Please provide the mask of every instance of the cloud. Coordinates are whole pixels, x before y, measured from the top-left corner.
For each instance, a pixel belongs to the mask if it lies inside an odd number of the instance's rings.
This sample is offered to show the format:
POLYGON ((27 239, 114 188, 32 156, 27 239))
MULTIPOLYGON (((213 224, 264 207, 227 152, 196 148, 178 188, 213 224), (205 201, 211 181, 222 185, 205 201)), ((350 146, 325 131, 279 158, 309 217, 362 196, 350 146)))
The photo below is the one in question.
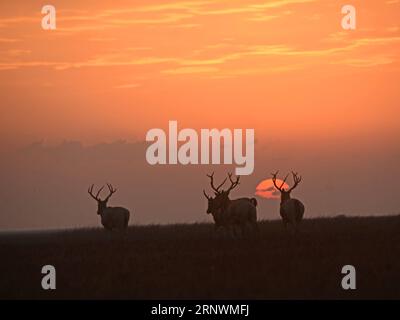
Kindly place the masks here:
POLYGON ((170 26, 170 27, 175 28, 183 28, 188 29, 197 28, 202 26, 202 24, 194 23, 183 23, 181 24, 175 24, 170 26))
POLYGON ((256 15, 247 19, 249 21, 254 21, 263 22, 268 21, 279 18, 281 16, 275 15, 256 15))
POLYGON ((162 73, 167 74, 189 74, 208 73, 212 73, 217 72, 220 70, 218 68, 212 67, 181 67, 179 68, 169 69, 161 71, 162 73))
MULTIPOLYGON (((341 46, 332 46, 324 48, 306 49, 291 47, 285 44, 253 45, 231 45, 226 43, 205 45, 202 49, 196 51, 197 57, 150 56, 134 55, 138 52, 152 50, 152 47, 130 47, 110 53, 97 55, 84 61, 73 62, 63 61, 0 61, 0 70, 33 67, 51 67, 57 70, 64 70, 73 68, 96 67, 135 66, 170 64, 170 68, 160 68, 159 72, 165 74, 183 74, 222 71, 221 67, 227 63, 257 57, 268 57, 272 56, 283 57, 330 57, 337 54, 339 63, 355 66, 372 66, 392 63, 398 58, 392 57, 383 57, 383 55, 377 60, 377 54, 365 53, 359 53, 341 60, 339 55, 344 53, 348 54, 358 49, 365 48, 371 49, 400 42, 400 37, 370 37, 352 40, 344 40, 345 44, 341 46), (221 53, 212 51, 224 49, 227 52, 221 53), (220 68, 211 67, 216 65, 220 68)), ((255 74, 297 70, 310 64, 303 61, 288 60, 283 64, 278 65, 269 63, 263 67, 251 68, 240 68, 236 70, 234 65, 230 65, 228 71, 222 73, 226 75, 255 74)), ((315 64, 314 60, 310 62, 315 64)))
POLYGON ((28 55, 33 51, 26 49, 10 49, 5 51, 5 53, 9 56, 14 57, 19 56, 28 55))
POLYGON ((22 41, 21 39, 13 38, 0 38, 0 43, 13 43, 17 42, 22 41))
POLYGON ((389 32, 398 32, 400 29, 398 26, 394 26, 392 27, 388 27, 386 30, 389 32))
POLYGON ((128 84, 118 85, 113 88, 120 89, 124 89, 137 88, 141 86, 139 83, 130 83, 128 84))
POLYGON ((111 38, 101 37, 92 37, 94 38, 89 38, 88 41, 99 42, 105 42, 114 41, 118 39, 114 38, 109 37, 111 38))
MULTIPOLYGON (((135 51, 145 51, 150 49, 149 47, 127 48, 124 50, 106 54, 102 54, 84 61, 77 62, 25 61, 0 61, 0 70, 33 67, 52 67, 58 70, 63 70, 71 68, 96 67, 131 66, 165 64, 177 65, 177 68, 160 69, 160 73, 169 74, 196 73, 216 71, 216 69, 208 67, 204 68, 198 68, 202 66, 223 65, 228 62, 243 59, 249 59, 255 56, 265 57, 268 56, 281 56, 321 57, 350 52, 360 48, 367 47, 371 48, 400 42, 400 37, 372 37, 357 39, 352 41, 347 40, 344 46, 334 46, 325 48, 313 49, 309 49, 293 48, 283 44, 263 45, 236 46, 235 52, 227 45, 215 46, 210 45, 203 48, 203 54, 210 50, 221 48, 226 48, 231 49, 229 53, 214 53, 212 57, 208 54, 206 58, 200 56, 195 58, 182 57, 154 56, 132 56, 135 51)), ((361 55, 357 57, 349 57, 344 60, 338 60, 350 65, 365 66, 372 66, 382 64, 387 64, 393 62, 395 58, 381 58, 376 62, 375 55, 369 56, 361 55)), ((291 65, 295 65, 295 69, 299 69, 299 63, 293 63, 293 61, 287 61, 287 66, 280 66, 278 70, 292 70, 294 67, 286 67, 291 65)), ((275 64, 271 69, 278 68, 275 64)))
MULTIPOLYGON (((266 179, 261 182, 257 185, 255 195, 268 199, 278 199, 280 198, 280 194, 276 189, 273 184, 272 179, 266 179)), ((277 178, 277 182, 278 186, 281 186, 285 188, 285 189, 290 188, 288 184, 277 178)))
MULTIPOLYGON (((253 32, 262 23, 281 18, 292 14, 297 6, 306 5, 316 2, 316 0, 273 0, 266 2, 258 2, 254 0, 230 1, 175 1, 167 3, 135 5, 117 8, 105 8, 92 11, 86 10, 63 10, 57 17, 57 31, 44 35, 43 31, 24 39, 23 44, 39 40, 31 57, 20 58, 22 51, 0 57, 0 70, 40 67, 51 68, 58 71, 83 68, 128 67, 149 67, 145 71, 146 75, 161 74, 165 75, 182 74, 209 73, 219 77, 229 77, 250 74, 265 74, 277 72, 288 72, 318 64, 329 64, 336 61, 347 65, 368 66, 391 63, 399 58, 385 54, 389 49, 382 46, 391 45, 390 51, 395 50, 400 41, 394 32, 399 29, 392 22, 389 31, 385 29, 388 37, 378 36, 366 36, 360 37, 360 33, 336 32, 320 36, 311 43, 299 40, 287 31, 282 39, 274 37, 268 38, 253 32), (49 34, 54 39, 58 36, 71 36, 71 41, 89 42, 89 48, 78 52, 73 58, 59 53, 53 61, 47 61, 43 54, 41 40, 46 41, 49 34), (212 29, 216 21, 222 25, 230 22, 233 14, 241 14, 237 17, 252 27, 236 34, 233 40, 230 31, 212 29), (102 52, 105 46, 100 42, 112 42, 114 52, 102 52), (208 36, 196 38, 198 26, 208 36), (138 49, 132 48, 131 40, 137 42, 138 49), (160 40, 161 36, 165 37, 166 41, 160 40), (221 15, 228 15, 225 19, 221 15), (209 19, 203 18, 208 15, 209 19)), ((33 22, 37 25, 41 15, 19 17, 6 17, 0 20, 1 24, 21 23, 33 22)), ((11 36, 0 38, 0 42, 11 44, 21 40, 11 36)), ((23 50, 15 46, 13 50, 23 50)))
POLYGON ((242 68, 230 69, 230 68, 222 70, 216 75, 212 77, 216 79, 221 78, 231 78, 241 76, 251 75, 272 74, 281 74, 285 72, 290 72, 303 69, 306 66, 303 64, 285 64, 287 65, 273 66, 262 66, 264 67, 259 66, 251 68, 242 68))
POLYGON ((199 65, 211 65, 222 64, 230 60, 234 60, 240 58, 242 55, 242 53, 236 52, 238 53, 234 53, 218 56, 214 58, 208 58, 200 59, 202 58, 196 59, 183 59, 179 60, 179 64, 184 65, 196 66, 199 65))
POLYGON ((212 1, 181 1, 177 2, 174 2, 162 4, 149 5, 126 8, 112 9, 104 11, 103 13, 105 16, 110 15, 130 13, 149 13, 171 11, 189 11, 214 2, 212 1))
POLYGON ((353 58, 345 59, 334 62, 332 63, 335 64, 341 64, 350 66, 355 67, 372 67, 389 64, 393 63, 396 61, 392 58, 388 57, 374 56, 376 57, 364 58, 353 58))
MULTIPOLYGON (((179 25, 181 27, 194 27, 199 25, 198 21, 191 21, 199 17, 221 15, 244 14, 248 13, 255 16, 248 17, 244 16, 245 20, 249 19, 253 21, 268 21, 281 15, 276 14, 272 15, 266 15, 264 11, 293 5, 309 3, 316 0, 285 0, 279 1, 277 0, 266 3, 249 3, 245 1, 241 4, 233 4, 229 1, 213 2, 215 1, 181 1, 170 3, 147 5, 138 5, 109 9, 104 9, 96 11, 72 10, 60 10, 57 15, 58 26, 57 27, 58 34, 65 33, 75 33, 89 31, 101 30, 113 28, 124 28, 135 25, 169 25, 187 20, 179 25)), ((35 13, 34 15, 20 16, 13 16, 0 19, 0 26, 4 27, 19 23, 21 24, 36 23, 41 19, 42 15, 35 13)))
POLYGON ((0 62, 0 70, 4 70, 17 69, 27 67, 52 67, 56 68, 62 64, 59 62, 55 62, 35 61, 28 61, 26 62, 0 62))
POLYGON ((271 8, 277 8, 285 6, 287 6, 295 4, 304 4, 316 2, 316 0, 280 0, 276 1, 271 1, 259 4, 250 5, 253 7, 258 8, 264 8, 262 9, 271 8))
POLYGON ((38 14, 37 17, 31 16, 17 16, 4 18, 0 18, 0 26, 4 27, 10 25, 10 24, 23 23, 32 22, 32 23, 40 21, 40 17, 38 14))

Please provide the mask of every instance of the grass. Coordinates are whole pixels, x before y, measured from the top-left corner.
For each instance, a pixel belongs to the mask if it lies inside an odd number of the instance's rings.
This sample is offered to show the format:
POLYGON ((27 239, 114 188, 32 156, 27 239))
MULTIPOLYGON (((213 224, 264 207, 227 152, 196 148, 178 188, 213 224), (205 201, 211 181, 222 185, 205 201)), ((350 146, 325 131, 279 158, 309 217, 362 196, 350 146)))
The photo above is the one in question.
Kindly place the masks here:
POLYGON ((300 234, 294 235, 284 229, 280 221, 261 222, 259 236, 240 239, 233 239, 215 236, 213 224, 202 224, 157 226, 133 226, 124 234, 109 232, 99 228, 33 233, 0 234, 0 298, 7 299, 234 299, 400 299, 400 215, 391 217, 329 218, 303 220, 300 234), (41 267, 47 264, 55 265, 57 273, 57 288, 54 292, 41 290, 41 267), (357 290, 344 291, 341 287, 341 267, 347 264, 355 265, 357 272, 357 290))

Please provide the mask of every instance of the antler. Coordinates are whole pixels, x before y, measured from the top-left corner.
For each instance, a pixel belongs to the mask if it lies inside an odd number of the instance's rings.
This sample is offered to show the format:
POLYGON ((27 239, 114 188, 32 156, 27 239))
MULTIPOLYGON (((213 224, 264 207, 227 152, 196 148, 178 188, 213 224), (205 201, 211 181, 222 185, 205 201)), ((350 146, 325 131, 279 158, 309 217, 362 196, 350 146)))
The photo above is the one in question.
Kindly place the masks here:
POLYGON ((109 194, 105 199, 104 201, 108 201, 109 199, 117 190, 116 188, 113 188, 111 184, 107 183, 108 188, 110 193, 109 194))
POLYGON ((290 192, 297 187, 297 185, 301 182, 302 178, 301 176, 298 176, 298 173, 292 171, 293 181, 294 179, 294 185, 287 191, 290 192))
POLYGON ((286 175, 286 176, 279 187, 278 186, 276 183, 276 177, 279 172, 279 170, 275 173, 271 173, 272 177, 272 180, 275 187, 277 189, 281 192, 283 191, 282 187, 283 187, 287 179, 289 174, 286 175))
POLYGON ((224 184, 226 181, 226 177, 224 181, 216 188, 215 189, 213 177, 214 177, 214 171, 211 175, 207 174, 207 178, 208 176, 210 179, 210 183, 212 188, 216 194, 222 193, 219 190, 224 184))
POLYGON ((235 188, 240 182, 239 183, 240 177, 241 176, 236 176, 236 181, 233 181, 232 178, 232 173, 228 173, 228 176, 231 183, 231 185, 228 189, 227 192, 229 192, 235 188))
POLYGON ((88 188, 88 192, 91 197, 97 201, 100 201, 99 195, 102 190, 104 187, 104 185, 99 189, 95 197, 93 194, 93 192, 94 184, 93 184, 88 188))
POLYGON ((203 188, 203 193, 207 199, 208 200, 212 199, 211 198, 210 195, 209 197, 203 188))

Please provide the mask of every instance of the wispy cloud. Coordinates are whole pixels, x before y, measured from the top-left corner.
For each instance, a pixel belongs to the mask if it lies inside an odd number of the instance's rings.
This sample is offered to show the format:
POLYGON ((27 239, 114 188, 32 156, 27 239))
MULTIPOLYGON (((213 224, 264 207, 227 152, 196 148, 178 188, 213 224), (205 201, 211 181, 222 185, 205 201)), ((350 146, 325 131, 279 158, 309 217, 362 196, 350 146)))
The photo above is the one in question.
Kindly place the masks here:
POLYGON ((217 72, 220 70, 218 68, 214 67, 193 66, 192 66, 190 67, 182 67, 164 70, 161 71, 161 73, 168 74, 176 74, 174 75, 181 74, 189 74, 208 73, 212 73, 217 72))
POLYGON ((22 39, 12 38, 0 38, 0 43, 13 43, 22 41, 22 39))
POLYGON ((263 22, 268 21, 279 18, 279 16, 277 15, 264 15, 258 14, 252 17, 247 18, 248 21, 256 21, 263 22))
POLYGON ((150 13, 170 11, 188 11, 195 10, 206 5, 214 3, 213 1, 204 1, 198 0, 200 1, 182 1, 166 3, 162 4, 142 5, 137 6, 133 7, 123 8, 118 8, 106 10, 103 13, 104 16, 109 16, 117 14, 134 13, 150 13))
POLYGON ((340 64, 355 67, 365 68, 368 67, 373 67, 383 65, 391 64, 396 61, 393 57, 377 56, 372 56, 374 57, 366 58, 352 58, 340 60, 333 62, 333 64, 340 64))
MULTIPOLYGON (((101 10, 92 12, 81 10, 61 10, 57 16, 58 25, 57 29, 59 33, 70 33, 100 30, 115 28, 124 28, 136 25, 156 25, 178 23, 180 27, 194 27, 199 25, 198 21, 194 20, 200 17, 238 14, 236 15, 250 14, 250 16, 243 16, 243 20, 260 21, 268 21, 280 16, 280 14, 268 14, 266 10, 276 9, 293 5, 303 4, 316 1, 314 0, 277 0, 264 3, 250 3, 246 1, 241 4, 224 1, 217 2, 213 1, 182 1, 162 4, 144 5, 136 5, 125 7, 101 10)), ((4 27, 16 24, 38 23, 42 16, 36 12, 34 15, 8 17, 0 18, 0 26, 4 27)))
POLYGON ((114 88, 119 89, 128 89, 137 88, 141 86, 139 83, 127 83, 129 84, 125 84, 114 86, 114 88))
MULTIPOLYGON (((293 35, 285 36, 280 39, 257 34, 261 24, 274 20, 288 18, 300 6, 306 6, 317 0, 275 0, 264 2, 250 1, 178 1, 158 4, 133 5, 119 8, 104 8, 91 12, 83 10, 65 10, 58 14, 57 30, 47 34, 40 29, 29 38, 20 39, 18 34, 11 33, 8 37, 0 38, 0 42, 11 46, 0 59, 0 69, 5 70, 40 67, 49 68, 59 71, 84 68, 140 67, 147 74, 161 74, 166 75, 211 73, 225 76, 279 72, 289 72, 313 65, 338 61, 343 65, 372 66, 393 63, 398 60, 397 56, 385 54, 389 46, 398 53, 400 41, 396 22, 391 22, 379 36, 375 29, 359 29, 357 34, 341 31, 337 31, 324 34, 313 42, 299 41, 293 35), (41 60, 39 45, 35 45, 34 54, 28 54, 26 42, 49 40, 50 34, 53 39, 62 34, 72 41, 76 39, 81 43, 87 41, 88 47, 97 49, 82 50, 72 57, 60 54, 53 61, 41 60), (242 19, 245 27, 252 26, 242 32, 233 33, 224 29, 224 23, 229 23, 232 18, 237 23, 242 19), (104 47, 106 42, 112 43, 113 51, 104 47), (215 28, 215 23, 221 20, 221 30, 215 28), (203 29, 207 37, 197 37, 203 29), (254 37, 247 37, 252 31, 256 31, 254 37), (138 46, 133 48, 132 41, 138 46)), ((39 23, 41 15, 5 17, 0 19, 0 26, 15 24, 39 23)))
MULTIPOLYGON (((252 59, 252 57, 268 57, 272 56, 283 57, 326 57, 339 54, 348 53, 361 48, 375 48, 386 45, 396 43, 400 43, 400 37, 378 37, 374 38, 364 38, 351 41, 342 46, 333 46, 322 48, 315 48, 309 49, 297 48, 282 44, 268 45, 239 45, 233 46, 237 49, 232 49, 228 44, 222 45, 208 45, 202 50, 197 52, 198 56, 194 58, 182 56, 183 57, 141 55, 136 57, 134 53, 145 52, 151 48, 145 47, 138 47, 126 48, 123 50, 105 54, 100 54, 85 61, 71 62, 25 61, 0 61, 0 69, 10 69, 29 67, 51 67, 57 70, 63 70, 72 68, 95 67, 132 66, 139 66, 168 64, 176 67, 166 68, 161 68, 159 72, 168 74, 191 73, 209 72, 217 70, 215 66, 221 66, 227 63, 245 59, 252 59), (223 53, 212 53, 212 49, 220 49, 218 48, 230 49, 223 53)), ((370 61, 369 57, 360 57, 354 56, 340 61, 351 61, 348 59, 354 59, 354 65, 359 60, 362 65, 362 61, 370 61)), ((288 61, 288 65, 292 65, 294 61, 288 61)), ((23 50, 14 52, 22 54, 23 50)), ((384 62, 389 63, 388 58, 384 62)))
POLYGON ((316 0, 279 0, 275 1, 270 1, 263 3, 259 4, 255 4, 251 5, 251 7, 258 8, 266 9, 267 8, 277 8, 291 5, 304 4, 312 3, 318 1, 316 0))
POLYGON ((105 42, 114 41, 118 39, 110 37, 109 38, 105 37, 94 37, 92 38, 88 38, 88 41, 99 42, 105 42))
POLYGON ((392 26, 394 27, 390 27, 386 28, 387 31, 393 33, 400 31, 400 27, 398 26, 392 26))
POLYGON ((32 51, 28 49, 8 49, 10 50, 5 50, 4 53, 9 56, 14 57, 20 56, 29 55, 32 51))

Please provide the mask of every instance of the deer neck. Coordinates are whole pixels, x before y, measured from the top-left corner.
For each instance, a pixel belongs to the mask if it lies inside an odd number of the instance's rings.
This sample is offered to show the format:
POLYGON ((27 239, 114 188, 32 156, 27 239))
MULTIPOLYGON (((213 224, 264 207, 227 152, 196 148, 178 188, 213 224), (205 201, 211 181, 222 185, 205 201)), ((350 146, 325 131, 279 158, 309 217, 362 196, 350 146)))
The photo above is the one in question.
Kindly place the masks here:
POLYGON ((224 202, 221 208, 220 208, 222 212, 226 211, 229 207, 232 201, 231 199, 227 198, 224 202))
POLYGON ((105 213, 108 208, 107 204, 105 205, 100 207, 99 209, 99 213, 101 216, 105 213))
POLYGON ((286 192, 284 193, 283 191, 281 194, 281 205, 285 202, 291 199, 290 193, 286 192))

